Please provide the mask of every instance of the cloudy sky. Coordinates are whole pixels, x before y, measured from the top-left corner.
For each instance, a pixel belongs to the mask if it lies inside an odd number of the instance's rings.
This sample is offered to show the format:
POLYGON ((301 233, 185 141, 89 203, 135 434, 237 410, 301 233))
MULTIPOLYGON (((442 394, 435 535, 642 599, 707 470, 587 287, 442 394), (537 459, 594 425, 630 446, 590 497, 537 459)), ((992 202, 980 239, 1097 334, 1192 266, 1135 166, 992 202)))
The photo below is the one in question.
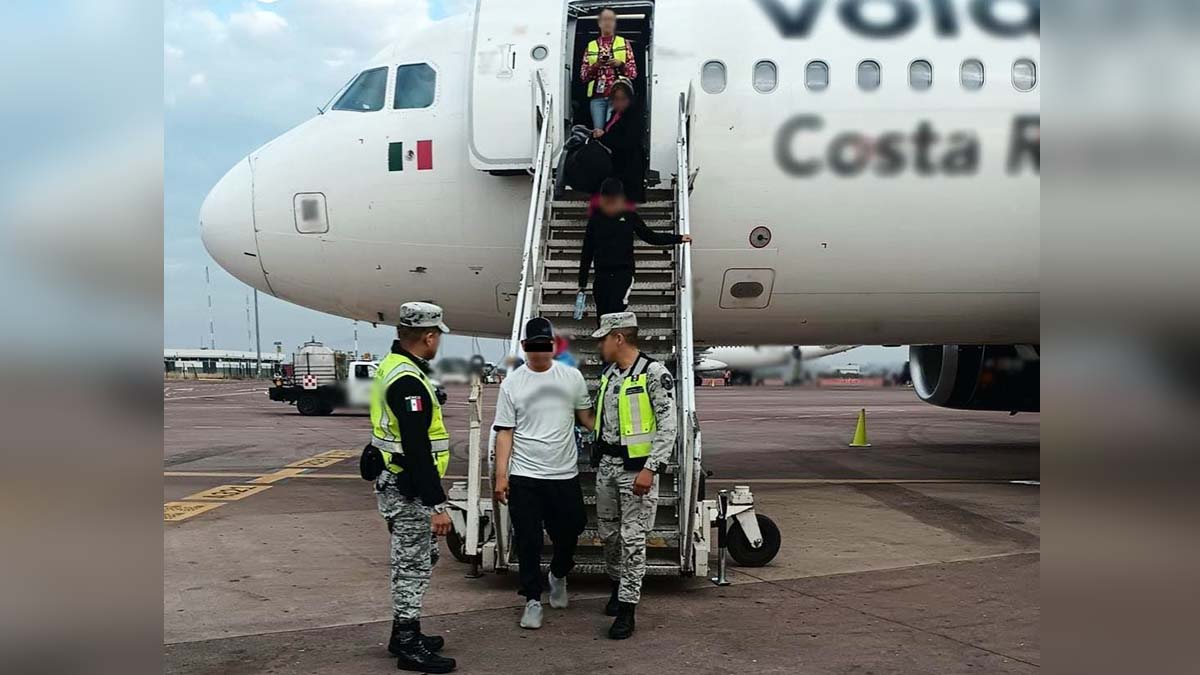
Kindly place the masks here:
MULTIPOLYGON (((313 115, 372 56, 401 33, 464 10, 467 0, 166 0, 164 15, 165 196, 164 273, 164 344, 181 349, 208 345, 205 265, 211 270, 216 347, 230 349, 248 349, 246 299, 250 289, 214 264, 200 242, 197 218, 204 197, 226 170, 257 147, 313 115)), ((312 336, 336 348, 349 349, 353 344, 353 322, 306 309, 259 294, 263 349, 280 339, 287 350, 312 336)), ((359 324, 360 349, 377 352, 390 343, 392 331, 359 324)), ((468 354, 472 340, 461 336, 447 344, 449 352, 468 354)), ((500 341, 484 341, 484 354, 496 358, 504 351, 500 341)))
MULTIPOLYGON (((226 171, 255 148, 315 114, 359 69, 362 64, 400 34, 465 10, 469 0, 166 0, 164 10, 165 201, 164 266, 164 344, 171 348, 192 348, 208 345, 208 314, 204 282, 206 265, 211 273, 216 347, 228 349, 249 349, 245 303, 250 289, 230 276, 211 260, 200 241, 197 217, 204 196, 226 171)), ((280 339, 287 351, 312 336, 337 349, 353 347, 353 323, 259 294, 263 349, 280 339)), ((389 345, 393 330, 359 324, 360 350, 379 352, 389 345)), ((839 363, 905 360, 899 351, 873 348, 835 359, 839 363)), ((446 345, 447 354, 472 354, 471 338, 453 335, 446 345)), ((483 354, 495 360, 504 352, 502 341, 482 340, 483 354)))

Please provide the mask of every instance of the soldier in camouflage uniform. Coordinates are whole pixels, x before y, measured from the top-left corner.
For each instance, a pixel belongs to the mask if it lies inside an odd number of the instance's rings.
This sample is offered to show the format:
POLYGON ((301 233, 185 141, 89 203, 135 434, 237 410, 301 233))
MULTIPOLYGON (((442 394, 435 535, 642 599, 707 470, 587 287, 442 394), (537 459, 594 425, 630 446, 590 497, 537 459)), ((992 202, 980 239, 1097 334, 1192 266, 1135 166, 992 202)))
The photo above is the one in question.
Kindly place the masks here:
POLYGON ((438 558, 438 535, 445 535, 450 529, 447 500, 441 482, 449 462, 449 436, 434 389, 429 381, 429 360, 436 356, 442 334, 450 331, 442 321, 442 308, 428 303, 412 302, 401 306, 397 341, 377 369, 371 400, 372 440, 362 455, 362 477, 374 480, 379 511, 386 521, 391 538, 390 564, 393 623, 388 649, 398 657, 397 668, 428 673, 448 673, 456 667, 455 660, 437 654, 445 646, 443 637, 423 635, 419 624, 423 597, 430 584, 432 569, 438 558))
POLYGON ((592 335, 600 339, 600 355, 609 365, 603 373, 596 403, 597 440, 601 454, 596 487, 599 534, 603 541, 608 573, 613 582, 612 593, 605 613, 616 618, 608 634, 611 639, 625 639, 635 631, 635 614, 646 566, 646 537, 652 528, 657 507, 659 473, 669 461, 674 451, 676 435, 675 386, 672 376, 663 364, 641 353, 638 348, 636 316, 629 311, 603 315, 599 329, 592 335))

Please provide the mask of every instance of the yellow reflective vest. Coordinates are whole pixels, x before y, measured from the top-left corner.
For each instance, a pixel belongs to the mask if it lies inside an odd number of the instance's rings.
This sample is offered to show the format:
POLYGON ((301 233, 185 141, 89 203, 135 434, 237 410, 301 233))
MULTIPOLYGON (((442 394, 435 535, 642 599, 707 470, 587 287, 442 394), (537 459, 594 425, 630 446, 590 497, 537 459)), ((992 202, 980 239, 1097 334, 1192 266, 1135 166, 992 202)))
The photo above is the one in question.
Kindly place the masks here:
MULTIPOLYGON (((627 61, 628 51, 626 40, 620 36, 614 36, 612 46, 612 57, 618 64, 623 64, 627 61)), ((598 40, 592 40, 588 45, 585 54, 588 65, 593 66, 598 62, 601 50, 599 46, 598 40)), ((595 80, 588 82, 587 93, 587 97, 592 98, 594 94, 595 84, 595 80)))
POLYGON ((387 469, 399 475, 404 469, 395 459, 403 455, 400 430, 396 414, 387 403, 387 389, 401 377, 416 377, 428 392, 432 405, 431 418, 428 434, 435 464, 440 478, 446 474, 450 456, 450 437, 443 420, 442 409, 434 389, 424 371, 409 357, 392 352, 380 363, 375 374, 370 404, 370 414, 372 425, 372 445, 381 451, 387 469))
MULTIPOLYGON (((651 360, 643 355, 639 355, 628 376, 623 380, 618 398, 618 414, 621 445, 625 447, 628 457, 632 459, 649 457, 656 432, 657 424, 648 391, 647 370, 651 360)), ((601 377, 599 390, 597 398, 595 427, 598 431, 597 437, 602 438, 603 407, 611 374, 615 372, 618 367, 614 364, 604 371, 601 377)))

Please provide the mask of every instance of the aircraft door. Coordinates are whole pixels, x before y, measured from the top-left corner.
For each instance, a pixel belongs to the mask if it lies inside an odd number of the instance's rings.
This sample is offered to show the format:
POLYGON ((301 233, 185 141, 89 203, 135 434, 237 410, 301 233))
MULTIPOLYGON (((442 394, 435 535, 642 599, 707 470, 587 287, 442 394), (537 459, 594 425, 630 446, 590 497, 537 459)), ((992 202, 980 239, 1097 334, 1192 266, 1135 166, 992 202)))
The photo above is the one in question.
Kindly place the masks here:
MULTIPOLYGON (((540 70, 548 92, 560 92, 564 68, 563 59, 567 3, 562 0, 477 0, 469 90, 469 153, 472 166, 482 170, 526 170, 533 165, 537 129, 535 103, 537 94, 536 73, 540 70)), ((557 120, 562 118, 562 101, 555 101, 557 120)))

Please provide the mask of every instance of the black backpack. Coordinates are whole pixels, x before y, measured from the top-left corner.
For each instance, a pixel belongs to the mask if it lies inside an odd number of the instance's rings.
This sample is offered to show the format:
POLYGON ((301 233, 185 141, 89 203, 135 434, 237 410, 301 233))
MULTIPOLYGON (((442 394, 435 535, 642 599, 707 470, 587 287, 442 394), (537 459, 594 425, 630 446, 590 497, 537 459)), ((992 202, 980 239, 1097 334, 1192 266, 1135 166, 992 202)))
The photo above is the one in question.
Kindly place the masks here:
MULTIPOLYGON (((612 174, 611 150, 599 141, 590 137, 580 142, 568 142, 565 147, 566 158, 564 164, 564 183, 577 190, 590 194, 598 192, 600 184, 612 174)), ((577 137, 573 134, 571 141, 578 141, 577 137)))

